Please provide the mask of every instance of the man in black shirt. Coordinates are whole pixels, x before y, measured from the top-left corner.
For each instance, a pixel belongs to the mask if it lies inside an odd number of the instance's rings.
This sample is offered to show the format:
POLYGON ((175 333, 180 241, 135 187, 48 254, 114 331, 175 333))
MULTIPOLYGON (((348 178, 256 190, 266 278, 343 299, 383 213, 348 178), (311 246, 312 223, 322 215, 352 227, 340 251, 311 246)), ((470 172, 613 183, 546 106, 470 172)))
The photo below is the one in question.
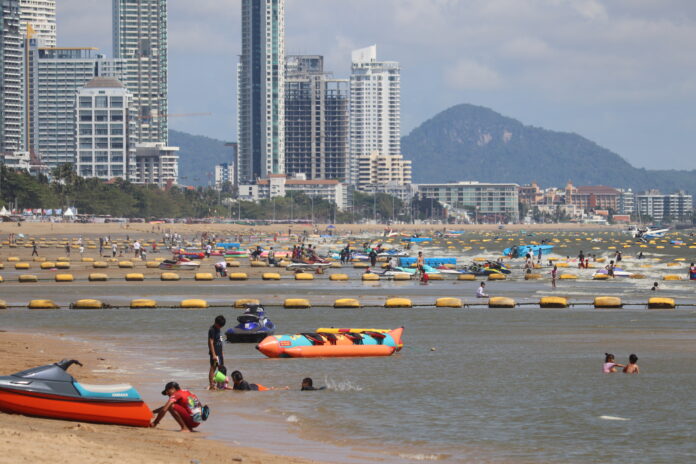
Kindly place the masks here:
POLYGON ((223 340, 221 332, 222 327, 226 324, 226 320, 224 316, 220 315, 215 318, 214 324, 210 328, 208 332, 208 344, 210 360, 210 364, 209 379, 210 389, 215 389, 216 387, 214 380, 214 376, 216 368, 224 365, 223 350, 223 340))

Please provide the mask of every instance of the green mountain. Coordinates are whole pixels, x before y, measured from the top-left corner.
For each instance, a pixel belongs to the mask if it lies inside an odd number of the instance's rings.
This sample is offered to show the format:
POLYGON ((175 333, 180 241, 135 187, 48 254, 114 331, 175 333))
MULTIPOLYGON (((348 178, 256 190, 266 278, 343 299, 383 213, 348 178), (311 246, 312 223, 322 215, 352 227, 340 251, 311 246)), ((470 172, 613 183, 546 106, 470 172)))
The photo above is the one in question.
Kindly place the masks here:
POLYGON ((680 189, 696 194, 696 171, 650 170, 635 168, 620 156, 577 134, 552 131, 525 125, 514 119, 503 116, 487 108, 466 104, 462 104, 447 109, 422 124, 402 139, 402 151, 407 159, 412 160, 414 182, 419 183, 473 180, 492 182, 512 182, 524 185, 536 180, 543 187, 563 187, 569 179, 576 185, 604 185, 641 191, 650 188, 658 188, 665 194, 680 189))
POLYGON ((234 152, 233 147, 225 146, 226 142, 203 136, 195 135, 169 129, 169 145, 181 147, 179 153, 180 158, 179 169, 180 181, 182 185, 205 186, 214 184, 214 166, 217 164, 234 162, 234 152))

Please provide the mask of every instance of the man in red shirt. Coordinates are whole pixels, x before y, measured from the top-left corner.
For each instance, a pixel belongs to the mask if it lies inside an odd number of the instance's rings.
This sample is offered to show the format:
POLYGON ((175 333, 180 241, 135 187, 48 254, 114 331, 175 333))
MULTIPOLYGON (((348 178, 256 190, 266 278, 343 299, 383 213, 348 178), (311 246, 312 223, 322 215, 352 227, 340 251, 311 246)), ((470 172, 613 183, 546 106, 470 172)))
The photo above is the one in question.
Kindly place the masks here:
POLYGON ((161 394, 169 397, 165 405, 153 411, 156 416, 151 426, 156 427, 168 411, 179 425, 184 432, 193 432, 195 428, 200 425, 202 409, 198 398, 193 394, 186 390, 182 390, 177 382, 168 382, 161 394))

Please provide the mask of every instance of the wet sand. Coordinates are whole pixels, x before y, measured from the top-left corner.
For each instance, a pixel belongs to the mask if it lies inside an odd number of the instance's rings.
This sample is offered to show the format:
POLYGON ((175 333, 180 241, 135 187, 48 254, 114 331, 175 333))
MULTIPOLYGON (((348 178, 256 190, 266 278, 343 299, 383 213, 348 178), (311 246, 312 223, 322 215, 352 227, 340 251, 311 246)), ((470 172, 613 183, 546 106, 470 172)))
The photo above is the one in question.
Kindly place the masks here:
MULTIPOLYGON (((206 440, 206 432, 191 434, 178 432, 178 426, 170 416, 165 417, 157 429, 148 429, 84 423, 36 418, 0 413, 0 463, 28 463, 41 462, 49 459, 53 462, 77 462, 130 464, 151 463, 176 463, 189 464, 193 462, 207 463, 211 462, 282 463, 308 463, 316 461, 273 455, 249 448, 235 447, 213 440, 206 440)), ((71 373, 84 382, 104 383, 103 377, 97 371, 113 371, 108 377, 111 383, 130 382, 137 388, 137 382, 130 375, 120 372, 119 366, 126 365, 128 361, 112 353, 104 354, 87 344, 60 337, 15 333, 0 332, 0 358, 2 362, 2 376, 40 365, 51 363, 63 358, 75 358, 83 363, 84 367, 72 366, 71 373)), ((148 405, 153 408, 160 405, 148 405)))

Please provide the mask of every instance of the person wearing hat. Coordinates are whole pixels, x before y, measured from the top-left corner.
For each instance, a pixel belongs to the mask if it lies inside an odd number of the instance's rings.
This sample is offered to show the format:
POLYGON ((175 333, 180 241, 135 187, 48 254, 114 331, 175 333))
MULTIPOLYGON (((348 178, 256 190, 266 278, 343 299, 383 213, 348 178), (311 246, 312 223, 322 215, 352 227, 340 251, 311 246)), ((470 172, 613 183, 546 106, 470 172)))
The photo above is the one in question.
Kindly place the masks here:
POLYGON ((168 411, 179 425, 184 432, 193 432, 195 428, 199 426, 202 419, 202 409, 201 404, 196 396, 187 390, 182 390, 177 382, 170 381, 165 386, 162 395, 169 397, 168 401, 161 407, 152 411, 156 416, 151 425, 152 427, 156 427, 168 411))

